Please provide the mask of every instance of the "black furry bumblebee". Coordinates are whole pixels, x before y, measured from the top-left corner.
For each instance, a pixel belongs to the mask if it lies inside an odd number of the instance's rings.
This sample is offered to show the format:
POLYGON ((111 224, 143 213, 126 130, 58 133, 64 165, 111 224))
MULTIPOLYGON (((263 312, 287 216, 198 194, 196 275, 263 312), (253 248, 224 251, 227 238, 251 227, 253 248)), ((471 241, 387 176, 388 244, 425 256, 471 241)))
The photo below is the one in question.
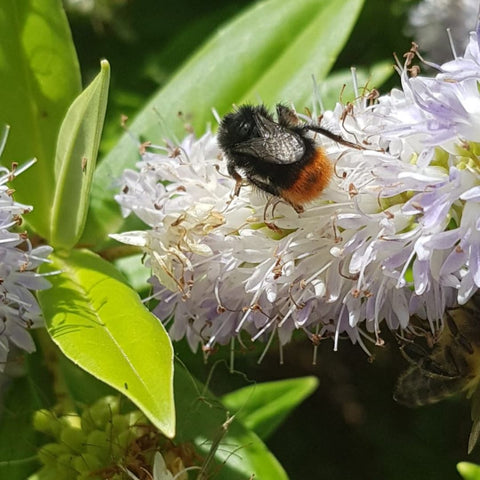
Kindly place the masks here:
POLYGON ((346 141, 341 137, 317 125, 309 123, 301 123, 294 112, 286 106, 280 104, 276 106, 277 121, 275 121, 264 105, 253 106, 247 105, 240 106, 235 112, 224 116, 218 129, 218 143, 227 158, 227 168, 229 173, 236 181, 235 195, 238 195, 243 178, 258 188, 272 195, 282 198, 292 205, 298 213, 303 211, 303 205, 318 197, 329 183, 333 173, 333 165, 323 149, 308 135, 309 131, 317 132, 347 146, 358 149, 363 149, 363 147, 346 141), (243 173, 244 177, 240 175, 239 170, 243 173))

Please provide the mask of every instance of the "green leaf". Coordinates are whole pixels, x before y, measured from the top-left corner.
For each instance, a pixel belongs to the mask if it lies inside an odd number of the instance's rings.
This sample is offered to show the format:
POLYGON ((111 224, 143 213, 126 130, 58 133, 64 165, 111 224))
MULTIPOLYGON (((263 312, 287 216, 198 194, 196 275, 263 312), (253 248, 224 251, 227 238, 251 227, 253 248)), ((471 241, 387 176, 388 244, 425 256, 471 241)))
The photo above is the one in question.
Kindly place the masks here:
POLYGON ((464 480, 480 480, 480 466, 472 463, 466 462, 461 462, 457 464, 457 469, 460 474, 464 480))
POLYGON ((182 368, 175 368, 175 393, 178 424, 176 442, 193 442, 200 451, 204 459, 205 471, 197 478, 211 478, 209 474, 219 480, 245 480, 251 478, 266 480, 287 480, 288 476, 280 464, 256 434, 250 431, 240 422, 231 417, 219 400, 212 395, 196 381, 182 368), (216 465, 213 461, 214 456, 216 465))
POLYGON ((91 252, 74 250, 69 256, 53 256, 52 264, 43 266, 41 272, 62 271, 50 277, 52 288, 38 293, 48 330, 53 340, 67 357, 85 370, 130 398, 166 436, 173 437, 175 429, 175 422, 172 385, 173 369, 173 353, 170 341, 161 323, 144 307, 136 293, 128 286, 115 268, 91 252))
POLYGON ((317 388, 319 382, 315 376, 257 384, 237 390, 222 397, 223 404, 247 427, 252 430, 263 440, 267 439, 285 419, 287 415, 317 388))
POLYGON ((58 248, 70 249, 77 243, 83 231, 87 215, 90 191, 106 110, 110 71, 109 63, 104 59, 101 63, 101 71, 88 87, 77 97, 69 109, 62 124, 58 139, 55 161, 55 191, 51 213, 51 223, 49 243, 58 248))
POLYGON ((11 127, 9 139, 1 161, 8 167, 12 161, 21 163, 34 157, 38 159, 37 165, 20 176, 15 180, 16 200, 36 207, 27 219, 40 235, 47 237, 49 228, 48 213, 52 204, 55 181, 53 173, 56 141, 61 122, 69 106, 81 89, 79 66, 66 17, 60 0, 2 0, 0 8, 0 28, 2 40, 0 44, 0 77, 1 81, 0 98, 0 126, 8 123, 11 127))
POLYGON ((96 245, 105 237, 105 232, 114 233, 123 228, 119 208, 113 198, 114 192, 105 187, 112 184, 112 178, 118 178, 124 169, 133 166, 138 157, 138 146, 132 140, 132 134, 160 144, 166 137, 172 140, 185 136, 185 121, 192 125, 198 133, 204 133, 208 123, 214 119, 210 111, 214 107, 221 115, 232 109, 232 104, 249 100, 257 102, 261 99, 269 103, 282 101, 295 103, 298 109, 311 104, 312 74, 319 81, 326 77, 338 53, 345 43, 363 4, 363 0, 268 0, 255 5, 216 33, 179 71, 171 80, 146 106, 130 126, 130 133, 123 136, 117 145, 105 158, 95 173, 90 213, 82 243, 96 245))

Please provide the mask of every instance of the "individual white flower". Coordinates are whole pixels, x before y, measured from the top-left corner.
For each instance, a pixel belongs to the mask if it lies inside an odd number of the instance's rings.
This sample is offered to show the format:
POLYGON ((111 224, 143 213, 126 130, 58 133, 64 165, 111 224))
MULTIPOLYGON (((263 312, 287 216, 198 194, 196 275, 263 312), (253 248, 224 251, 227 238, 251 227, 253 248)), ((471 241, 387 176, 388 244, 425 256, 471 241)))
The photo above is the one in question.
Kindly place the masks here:
POLYGON ((193 350, 201 343, 206 350, 246 331, 253 340, 277 335, 281 344, 288 342, 294 330, 302 330, 315 342, 325 336, 333 336, 336 344, 341 333, 364 346, 362 339, 367 333, 380 343, 383 320, 389 329, 406 329, 413 314, 429 320, 433 331, 440 325, 445 309, 468 300, 480 286, 480 150, 480 96, 477 86, 480 79, 478 33, 471 36, 465 56, 441 66, 436 77, 421 77, 411 67, 414 48, 401 69, 402 88, 372 101, 367 95, 348 106, 339 105, 321 118, 332 131, 367 148, 359 151, 316 135, 335 166, 336 174, 325 191, 300 214, 283 201, 276 204, 251 187, 242 187, 239 197, 233 197, 234 181, 229 178, 214 136, 210 131, 198 140, 189 135, 179 147, 165 149, 164 153, 145 154, 136 171, 125 171, 122 192, 116 197, 126 215, 132 211, 150 227, 143 232, 130 232, 113 236, 120 241, 144 247, 155 277, 155 297, 161 300, 155 312, 163 320, 171 319, 170 334, 174 340, 186 337, 193 350), (462 74, 460 65, 469 64, 468 75, 462 74))

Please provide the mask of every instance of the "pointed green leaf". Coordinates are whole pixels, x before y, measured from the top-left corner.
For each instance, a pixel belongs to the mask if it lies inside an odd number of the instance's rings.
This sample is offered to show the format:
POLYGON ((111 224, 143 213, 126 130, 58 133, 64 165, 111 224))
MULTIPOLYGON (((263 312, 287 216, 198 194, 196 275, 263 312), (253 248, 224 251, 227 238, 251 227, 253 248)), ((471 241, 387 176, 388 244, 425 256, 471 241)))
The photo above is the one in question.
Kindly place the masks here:
POLYGON ((300 378, 257 384, 234 391, 222 397, 222 402, 232 413, 236 413, 236 418, 241 421, 244 425, 255 432, 258 436, 264 440, 274 432, 292 410, 296 407, 318 387, 318 381, 316 377, 300 378))
POLYGON ((256 102, 260 99, 270 103, 282 101, 295 103, 298 108, 311 104, 312 74, 319 82, 325 77, 346 40, 359 13, 364 0, 268 0, 256 4, 214 35, 180 70, 171 80, 146 106, 130 126, 130 133, 123 136, 117 145, 105 158, 95 173, 90 213, 82 243, 96 245, 105 238, 105 232, 113 233, 119 230, 123 222, 119 208, 113 198, 115 192, 105 187, 112 184, 112 178, 119 177, 127 166, 132 166, 138 157, 138 147, 132 140, 132 133, 159 144, 166 138, 173 140, 185 136, 185 122, 192 125, 200 135, 214 119, 211 113, 213 107, 222 115, 231 109, 233 103, 239 103, 248 99, 256 102))
POLYGON ((42 306, 48 330, 53 340, 68 358, 85 370, 130 398, 165 435, 173 437, 175 429, 175 423, 172 385, 173 367, 172 363, 173 351, 167 334, 158 319, 145 309, 138 296, 125 282, 113 266, 91 252, 74 250, 69 256, 53 256, 52 264, 42 266, 42 272, 61 270, 59 274, 50 277, 52 288, 39 293, 39 299, 42 306))
POLYGON ((43 237, 48 235, 49 221, 47 213, 51 207, 55 181, 53 174, 56 141, 61 122, 69 106, 81 89, 79 66, 66 17, 64 13, 61 0, 2 0, 0 8, 0 76, 1 80, 0 99, 0 125, 9 124, 12 129, 1 161, 8 167, 12 161, 23 162, 35 156, 38 160, 36 167, 22 174, 15 182, 17 200, 35 207, 27 220, 43 237))
POLYGON ((90 191, 106 110, 110 71, 109 63, 105 59, 101 63, 101 71, 88 87, 78 96, 70 107, 62 124, 58 138, 55 162, 55 191, 51 213, 51 223, 49 243, 55 247, 68 249, 73 247, 79 239, 83 231, 87 215, 90 191))
POLYGON ((176 368, 175 373, 175 393, 178 425, 176 441, 181 442, 193 442, 201 452, 205 462, 212 462, 199 478, 209 478, 214 477, 219 480, 245 480, 251 478, 266 480, 287 480, 288 476, 281 465, 256 434, 248 429, 229 414, 223 405, 201 385, 197 382, 182 368, 176 368))

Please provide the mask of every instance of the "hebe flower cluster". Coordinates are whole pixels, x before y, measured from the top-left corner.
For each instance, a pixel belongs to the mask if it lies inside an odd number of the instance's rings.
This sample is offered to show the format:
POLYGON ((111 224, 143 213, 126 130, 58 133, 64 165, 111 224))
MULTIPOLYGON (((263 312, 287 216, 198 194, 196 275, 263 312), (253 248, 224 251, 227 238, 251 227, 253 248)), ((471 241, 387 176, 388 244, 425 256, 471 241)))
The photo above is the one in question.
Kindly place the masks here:
POLYGON ((372 101, 373 96, 363 95, 351 105, 341 105, 323 114, 322 125, 350 140, 366 147, 358 151, 317 136, 334 164, 336 175, 322 195, 299 215, 291 206, 280 202, 272 209, 272 202, 250 187, 243 187, 239 197, 232 197, 235 182, 229 178, 214 135, 209 132, 197 139, 190 135, 176 148, 166 148, 164 153, 145 153, 136 171, 124 171, 123 188, 117 199, 126 214, 133 212, 149 226, 148 230, 114 235, 118 240, 144 248, 155 280, 155 295, 160 301, 155 313, 163 320, 172 318, 169 332, 173 339, 187 338, 192 348, 210 348, 217 342, 224 344, 244 330, 253 340, 277 335, 282 345, 289 340, 294 330, 301 329, 315 342, 324 336, 334 336, 336 346, 340 333, 363 345, 365 335, 381 344, 381 329, 384 324, 390 329, 406 329, 413 314, 429 320, 433 331, 441 322, 445 308, 466 302, 480 286, 480 96, 478 86, 480 79, 479 32, 472 33, 464 56, 437 67, 439 73, 433 77, 420 76, 411 64, 415 48, 400 69, 402 88, 372 101))

